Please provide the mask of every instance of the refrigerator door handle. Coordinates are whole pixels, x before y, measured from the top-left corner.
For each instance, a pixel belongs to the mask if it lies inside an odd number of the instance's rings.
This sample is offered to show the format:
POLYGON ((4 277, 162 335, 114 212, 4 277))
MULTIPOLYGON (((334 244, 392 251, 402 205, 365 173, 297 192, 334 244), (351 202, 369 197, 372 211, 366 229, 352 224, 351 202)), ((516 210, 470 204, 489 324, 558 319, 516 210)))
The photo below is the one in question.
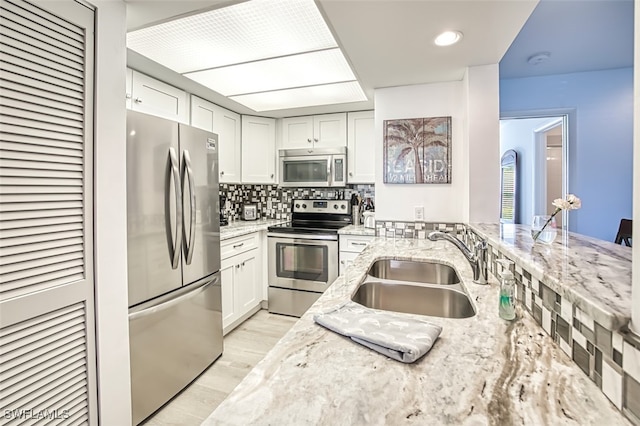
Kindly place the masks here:
POLYGON ((182 238, 182 197, 180 181, 180 174, 179 165, 175 149, 171 146, 169 149, 170 169, 167 174, 167 181, 165 199, 165 204, 167 227, 167 238, 170 243, 172 236, 170 218, 170 193, 169 195, 171 174, 173 175, 174 187, 176 202, 176 209, 175 240, 169 245, 172 269, 176 269, 179 267, 180 253, 180 245, 182 238))
POLYGON ((214 276, 211 281, 207 281, 198 287, 192 290, 187 293, 159 304, 147 307, 146 308, 128 315, 129 321, 131 321, 151 315, 158 312, 172 307, 197 296, 219 280, 220 277, 214 276))
MULTIPOLYGON (((184 171, 185 169, 184 178, 187 179, 189 187, 190 213, 190 225, 188 242, 185 243, 186 258, 185 260, 187 265, 191 264, 193 256, 193 245, 195 241, 196 209, 196 203, 195 182, 194 180, 189 151, 185 149, 184 152, 184 171)), ((185 239, 186 237, 186 231, 185 233, 185 239)), ((183 188, 183 193, 185 192, 183 188)))

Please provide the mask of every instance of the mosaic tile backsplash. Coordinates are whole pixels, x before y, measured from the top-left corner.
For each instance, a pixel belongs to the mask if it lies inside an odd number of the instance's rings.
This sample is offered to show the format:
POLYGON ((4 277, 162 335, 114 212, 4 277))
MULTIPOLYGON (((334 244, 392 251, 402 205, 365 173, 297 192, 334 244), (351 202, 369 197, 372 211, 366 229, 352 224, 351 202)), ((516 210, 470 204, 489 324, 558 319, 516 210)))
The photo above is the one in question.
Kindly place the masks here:
MULTIPOLYGON (((515 263, 516 299, 552 339, 602 391, 613 404, 620 410, 636 425, 640 425, 640 340, 635 336, 625 331, 609 330, 550 288, 542 281, 532 276, 531 272, 489 243, 488 248, 489 271, 499 280, 496 260, 506 258, 515 263)), ((471 247, 480 237, 471 230, 462 233, 462 240, 471 247)))
POLYGON ((345 188, 300 188, 280 187, 276 185, 253 185, 231 184, 220 184, 219 189, 221 195, 225 195, 227 199, 223 212, 229 220, 240 220, 242 205, 248 203, 257 204, 258 219, 290 219, 291 215, 292 199, 336 199, 342 196, 346 199, 350 199, 352 193, 356 192, 365 200, 370 197, 375 206, 375 194, 374 185, 350 185, 345 188))

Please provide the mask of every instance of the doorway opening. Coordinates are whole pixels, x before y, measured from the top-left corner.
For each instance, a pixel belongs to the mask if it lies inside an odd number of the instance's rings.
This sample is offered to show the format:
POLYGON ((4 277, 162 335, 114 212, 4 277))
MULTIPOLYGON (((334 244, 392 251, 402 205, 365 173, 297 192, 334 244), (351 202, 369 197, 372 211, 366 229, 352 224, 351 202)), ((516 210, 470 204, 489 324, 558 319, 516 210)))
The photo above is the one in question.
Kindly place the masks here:
MULTIPOLYGON (((518 156, 518 183, 517 202, 519 213, 515 219, 515 223, 530 225, 533 215, 540 214, 551 214, 555 209, 552 203, 555 198, 565 198, 569 190, 569 166, 568 161, 569 155, 569 113, 550 113, 541 112, 534 114, 519 114, 507 116, 503 115, 500 121, 500 151, 502 155, 509 150, 515 150, 518 156)), ((558 229, 568 230, 568 213, 564 211, 556 217, 558 229)))

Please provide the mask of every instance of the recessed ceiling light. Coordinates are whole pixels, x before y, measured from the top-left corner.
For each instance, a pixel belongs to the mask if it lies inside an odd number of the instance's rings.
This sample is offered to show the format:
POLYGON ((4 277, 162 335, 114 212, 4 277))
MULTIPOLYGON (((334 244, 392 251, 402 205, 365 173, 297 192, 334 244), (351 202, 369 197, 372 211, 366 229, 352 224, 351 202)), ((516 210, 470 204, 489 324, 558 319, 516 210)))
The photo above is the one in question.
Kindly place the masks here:
POLYGON ((446 31, 437 36, 435 40, 435 44, 439 46, 448 46, 452 45, 456 43, 462 39, 463 35, 460 31, 455 31, 446 31))

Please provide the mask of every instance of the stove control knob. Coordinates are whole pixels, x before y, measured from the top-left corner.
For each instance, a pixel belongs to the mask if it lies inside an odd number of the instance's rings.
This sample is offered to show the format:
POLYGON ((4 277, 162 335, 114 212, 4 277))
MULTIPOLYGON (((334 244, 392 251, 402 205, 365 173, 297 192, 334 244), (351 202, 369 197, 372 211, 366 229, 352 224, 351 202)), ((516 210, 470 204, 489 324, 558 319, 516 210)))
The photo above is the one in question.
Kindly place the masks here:
POLYGON ((344 209, 342 210, 346 209, 346 205, 344 204, 342 204, 341 207, 341 209, 344 209))
POLYGON ((338 205, 336 204, 334 204, 333 207, 334 209, 338 209, 338 205))
POLYGON ((307 208, 307 205, 306 204, 302 204, 302 208, 305 209, 307 208))
POLYGON ((300 208, 300 204, 298 203, 296 203, 295 206, 296 208, 300 208))

